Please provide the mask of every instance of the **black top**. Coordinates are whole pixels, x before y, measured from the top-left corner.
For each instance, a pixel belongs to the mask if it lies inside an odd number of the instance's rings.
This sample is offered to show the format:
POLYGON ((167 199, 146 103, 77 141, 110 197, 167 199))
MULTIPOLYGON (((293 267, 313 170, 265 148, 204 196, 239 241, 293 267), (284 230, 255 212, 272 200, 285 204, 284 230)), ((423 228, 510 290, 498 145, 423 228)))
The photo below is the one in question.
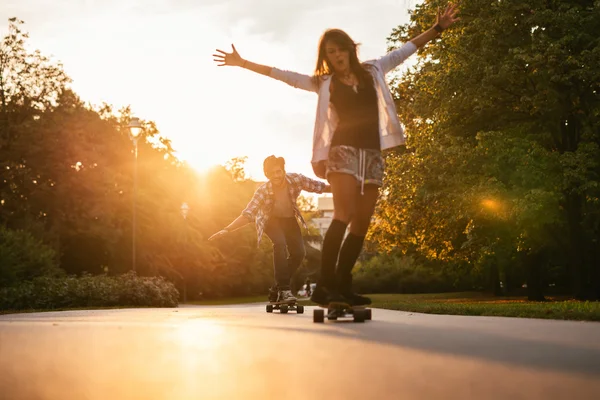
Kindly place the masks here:
POLYGON ((374 86, 372 82, 361 83, 358 87, 358 91, 354 92, 354 88, 343 83, 334 75, 332 83, 332 87, 330 101, 335 107, 339 119, 339 123, 333 137, 331 146, 342 145, 352 146, 356 148, 380 150, 380 146, 378 112, 377 95, 374 86))

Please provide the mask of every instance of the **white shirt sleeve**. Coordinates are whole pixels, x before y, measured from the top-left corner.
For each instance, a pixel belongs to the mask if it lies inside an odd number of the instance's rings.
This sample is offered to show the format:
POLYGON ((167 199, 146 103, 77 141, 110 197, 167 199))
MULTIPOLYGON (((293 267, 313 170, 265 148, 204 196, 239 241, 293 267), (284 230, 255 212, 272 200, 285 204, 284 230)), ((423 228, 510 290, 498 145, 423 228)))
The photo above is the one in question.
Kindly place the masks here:
POLYGON ((273 67, 270 76, 275 79, 279 80, 293 87, 304 90, 314 92, 318 92, 318 88, 316 83, 313 77, 311 76, 285 70, 281 70, 273 67))
POLYGON ((409 41, 396 50, 394 50, 379 58, 378 61, 384 74, 386 74, 395 68, 406 60, 410 56, 417 51, 417 46, 413 43, 409 41))

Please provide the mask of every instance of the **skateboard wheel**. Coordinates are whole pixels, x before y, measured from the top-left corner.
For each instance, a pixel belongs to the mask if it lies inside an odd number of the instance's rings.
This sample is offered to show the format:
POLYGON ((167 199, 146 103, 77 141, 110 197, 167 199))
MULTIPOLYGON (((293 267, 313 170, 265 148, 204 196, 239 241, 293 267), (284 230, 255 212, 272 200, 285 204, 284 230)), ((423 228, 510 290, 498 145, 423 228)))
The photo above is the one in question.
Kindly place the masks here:
POLYGON ((317 309, 313 310, 313 322, 318 323, 323 323, 324 321, 324 310, 320 309, 317 309))
POLYGON ((304 312, 304 306, 302 305, 298 305, 297 308, 297 313, 299 314, 303 314, 304 312))
POLYGON ((267 305, 266 306, 266 312, 268 313, 272 313, 273 311, 273 305, 269 304, 267 305))
POLYGON ((372 318, 372 313, 371 309, 364 310, 366 311, 366 318, 367 320, 371 320, 372 318))
POLYGON ((281 313, 285 314, 288 313, 288 306, 286 305, 281 305, 280 309, 281 313))
POLYGON ((366 318, 366 311, 364 310, 354 310, 354 322, 364 322, 366 318))

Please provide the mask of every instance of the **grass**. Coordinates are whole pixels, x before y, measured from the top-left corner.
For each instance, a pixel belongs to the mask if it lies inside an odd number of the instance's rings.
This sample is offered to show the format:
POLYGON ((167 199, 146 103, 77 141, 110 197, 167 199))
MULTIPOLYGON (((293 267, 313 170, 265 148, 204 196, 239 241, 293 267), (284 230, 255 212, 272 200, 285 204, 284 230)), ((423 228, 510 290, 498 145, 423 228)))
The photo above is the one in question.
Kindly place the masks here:
MULTIPOLYGON (((242 304, 261 302, 266 302, 266 295, 261 295, 259 296, 252 296, 216 299, 192 301, 188 301, 187 303, 181 303, 179 304, 198 305, 219 305, 242 304)), ((123 308, 148 308, 146 307, 133 307, 129 306, 125 307, 116 306, 114 307, 83 307, 65 308, 43 309, 13 310, 0 310, 0 315, 6 314, 23 313, 47 312, 54 311, 90 310, 118 309, 123 308)))
POLYGON ((585 302, 556 297, 549 297, 547 302, 531 302, 522 297, 493 297, 474 292, 465 292, 463 293, 422 294, 375 294, 370 296, 373 302, 372 307, 413 312, 436 314, 480 316, 496 316, 530 318, 573 320, 600 321, 600 302, 585 302))
MULTIPOLYGON (((565 297, 554 297, 548 296, 546 302, 528 302, 525 297, 494 297, 478 292, 459 292, 457 293, 418 294, 376 294, 368 295, 373 301, 372 307, 421 313, 455 315, 484 316, 495 316, 550 319, 573 320, 600 321, 600 302, 584 302, 572 300, 565 297)), ((259 302, 266 302, 266 295, 189 302, 186 304, 203 305, 243 304, 259 302)), ((309 300, 302 299, 302 305, 316 305, 309 300)))
MULTIPOLYGON (((523 297, 496 297, 488 296, 478 292, 463 292, 459 293, 417 294, 377 294, 369 295, 373 302, 372 307, 411 312, 435 314, 482 316, 495 316, 550 319, 571 320, 600 321, 600 302, 583 302, 557 297, 547 297, 549 301, 545 302, 529 302, 523 297)), ((252 296, 194 301, 185 303, 192 305, 227 305, 266 302, 266 295, 252 296)), ((65 309, 56 309, 52 310, 35 310, 13 311, 1 310, 0 314, 47 311, 61 311, 65 309)), ((315 305, 308 300, 300 300, 305 305, 315 305)), ((89 308, 76 308, 80 310, 89 308)))

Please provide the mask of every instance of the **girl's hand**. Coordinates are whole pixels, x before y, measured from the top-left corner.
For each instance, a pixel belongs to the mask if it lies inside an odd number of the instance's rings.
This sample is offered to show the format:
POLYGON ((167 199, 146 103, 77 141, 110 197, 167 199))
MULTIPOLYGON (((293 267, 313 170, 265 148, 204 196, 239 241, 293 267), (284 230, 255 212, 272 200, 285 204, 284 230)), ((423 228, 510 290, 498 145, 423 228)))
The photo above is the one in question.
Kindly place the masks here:
POLYGON ((227 234, 229 232, 225 229, 221 230, 222 231, 217 232, 210 237, 209 238, 208 240, 211 241, 223 236, 227 234))
POLYGON ((457 5, 450 3, 443 14, 440 13, 439 8, 438 9, 437 17, 436 22, 444 31, 451 26, 451 25, 460 20, 460 18, 457 18, 456 15, 459 11, 457 5))
POLYGON ((214 60, 215 62, 220 63, 218 66, 243 66, 244 61, 239 54, 236 49, 232 43, 232 52, 228 53, 218 49, 216 51, 222 54, 213 54, 214 60))

